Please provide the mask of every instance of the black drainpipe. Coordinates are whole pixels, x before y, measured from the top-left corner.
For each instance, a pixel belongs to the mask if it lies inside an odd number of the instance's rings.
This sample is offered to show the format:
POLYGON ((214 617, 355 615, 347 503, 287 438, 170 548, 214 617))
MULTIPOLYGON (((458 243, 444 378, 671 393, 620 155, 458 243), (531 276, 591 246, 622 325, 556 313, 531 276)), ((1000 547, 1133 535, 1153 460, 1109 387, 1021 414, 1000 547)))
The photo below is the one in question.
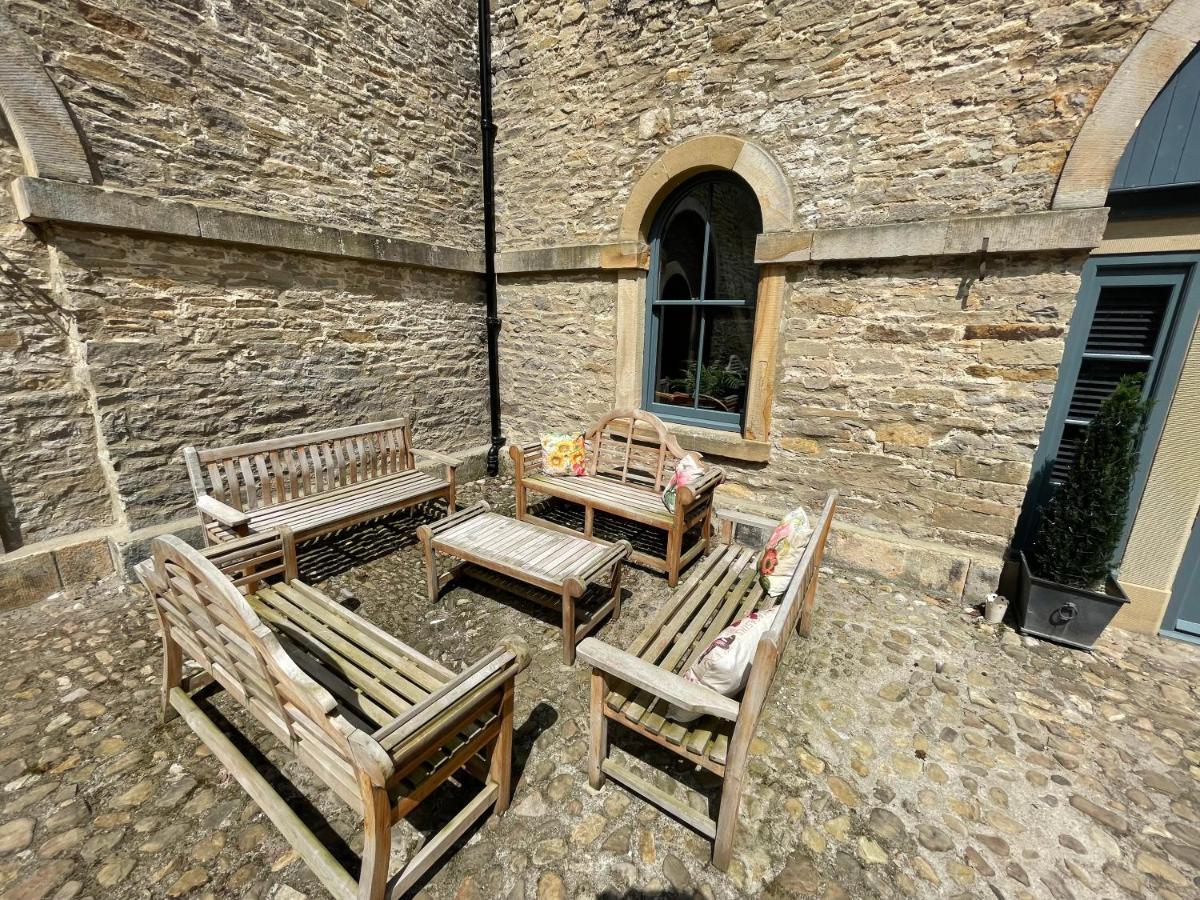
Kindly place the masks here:
POLYGON ((490 59, 490 0, 478 0, 478 42, 480 97, 480 115, 484 211, 485 303, 491 443, 487 457, 487 476, 498 475, 499 453, 505 442, 501 429, 498 341, 501 322, 498 316, 495 263, 496 243, 493 147, 497 128, 492 119, 492 83, 490 59))

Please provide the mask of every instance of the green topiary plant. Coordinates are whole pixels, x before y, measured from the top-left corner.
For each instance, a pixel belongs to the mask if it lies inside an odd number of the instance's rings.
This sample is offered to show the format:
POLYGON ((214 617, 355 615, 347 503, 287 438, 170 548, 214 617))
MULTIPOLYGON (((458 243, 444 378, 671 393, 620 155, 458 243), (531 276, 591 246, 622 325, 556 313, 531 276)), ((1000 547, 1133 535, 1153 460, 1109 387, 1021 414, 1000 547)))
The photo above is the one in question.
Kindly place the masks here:
POLYGON ((1113 392, 1105 399, 1083 436, 1081 445, 1065 480, 1043 510, 1027 555, 1032 574, 1059 584, 1098 590, 1108 574, 1124 528, 1129 493, 1138 461, 1139 446, 1152 402, 1142 399, 1143 375, 1128 375, 1121 378, 1113 392))

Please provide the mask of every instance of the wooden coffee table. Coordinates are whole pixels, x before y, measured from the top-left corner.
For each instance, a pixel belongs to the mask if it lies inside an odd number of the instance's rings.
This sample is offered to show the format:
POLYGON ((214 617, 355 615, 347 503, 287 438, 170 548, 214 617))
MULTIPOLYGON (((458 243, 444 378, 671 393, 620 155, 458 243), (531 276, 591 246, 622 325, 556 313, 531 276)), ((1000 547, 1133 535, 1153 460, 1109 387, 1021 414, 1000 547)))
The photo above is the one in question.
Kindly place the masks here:
POLYGON ((622 564, 633 550, 628 540, 608 544, 552 530, 539 525, 492 513, 487 503, 481 501, 446 518, 418 529, 425 555, 429 600, 436 603, 441 589, 466 569, 473 577, 551 608, 561 608, 565 664, 574 663, 576 646, 610 612, 615 620, 620 616, 620 580, 622 564), (607 594, 607 599, 583 621, 577 621, 576 609, 586 592, 607 594), (434 551, 461 561, 450 571, 438 576, 434 551))

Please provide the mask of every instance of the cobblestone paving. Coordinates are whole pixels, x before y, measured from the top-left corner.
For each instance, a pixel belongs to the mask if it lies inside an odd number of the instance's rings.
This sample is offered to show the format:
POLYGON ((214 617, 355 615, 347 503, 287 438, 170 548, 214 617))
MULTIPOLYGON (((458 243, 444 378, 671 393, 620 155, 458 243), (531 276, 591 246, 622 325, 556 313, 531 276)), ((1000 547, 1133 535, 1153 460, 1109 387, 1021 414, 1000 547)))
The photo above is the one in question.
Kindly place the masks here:
MULTIPOLYGON (((380 526, 305 558, 308 577, 425 652, 457 666, 478 658, 507 633, 524 633, 536 654, 518 683, 516 758, 519 778, 513 809, 474 832, 420 887, 427 897, 895 897, 1196 897, 1200 889, 1200 749, 1196 694, 1200 687, 1200 650, 1186 645, 1113 633, 1094 656, 1026 642, 1011 631, 970 621, 959 608, 833 571, 824 574, 813 637, 793 641, 781 667, 758 737, 729 875, 708 866, 709 843, 611 782, 598 793, 586 786, 586 671, 562 667, 560 631, 541 609, 460 586, 450 590, 451 614, 426 604, 419 551, 405 537, 410 526, 380 526)), ((164 728, 156 719, 159 647, 152 614, 140 591, 106 583, 78 598, 61 598, 4 615, 0 707, 0 894, 1 898, 268 897, 326 896, 278 834, 178 719, 164 728)), ((328 840, 345 860, 362 844, 352 818, 225 697, 211 703, 297 785, 307 816, 329 822, 328 840)), ((666 592, 662 579, 634 569, 624 617, 601 632, 619 644, 635 633, 666 592)), ((397 828, 394 867, 462 800, 449 790, 430 815, 397 828)), ((704 792, 714 787, 654 757, 704 792)), ((618 733, 618 754, 640 746, 618 733)), ((655 769, 645 769, 665 788, 673 783, 655 769)))

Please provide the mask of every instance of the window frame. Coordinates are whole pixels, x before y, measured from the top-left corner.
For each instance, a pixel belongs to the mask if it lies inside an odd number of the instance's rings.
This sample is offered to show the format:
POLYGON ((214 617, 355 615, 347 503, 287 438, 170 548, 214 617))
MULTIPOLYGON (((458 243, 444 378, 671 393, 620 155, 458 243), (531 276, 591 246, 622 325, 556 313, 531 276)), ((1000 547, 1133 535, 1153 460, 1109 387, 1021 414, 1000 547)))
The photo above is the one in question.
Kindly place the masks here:
MULTIPOLYGON (((742 434, 744 430, 751 392, 755 353, 754 339, 758 308, 758 296, 763 266, 755 261, 755 286, 751 296, 744 298, 703 298, 708 278, 709 251, 719 252, 711 238, 712 186, 718 183, 734 184, 747 191, 750 197, 755 197, 753 189, 733 172, 715 171, 691 178, 676 187, 656 214, 649 237, 650 257, 645 290, 645 315, 642 386, 642 408, 668 422, 742 434), (655 400, 658 365, 658 348, 660 337, 660 322, 655 310, 669 307, 689 307, 701 309, 750 309, 751 352, 746 364, 745 398, 738 413, 661 403, 655 400), (658 300, 663 267, 663 240, 666 229, 679 207, 695 188, 703 185, 709 185, 710 195, 705 218, 705 232, 699 291, 701 298, 696 300, 658 300)), ((699 344, 702 352, 704 338, 704 319, 702 317, 699 344)), ((697 355, 697 374, 703 366, 703 356, 697 355)), ((756 234, 762 230, 760 209, 760 221, 756 234)))
POLYGON ((1115 557, 1114 569, 1125 551, 1197 321, 1200 310, 1200 254, 1143 254, 1127 256, 1094 256, 1085 264, 1052 399, 1033 461, 1032 471, 1013 542, 1016 549, 1027 549, 1041 511, 1053 492, 1051 473, 1066 426, 1069 408, 1084 360, 1101 354, 1088 354, 1086 347, 1101 292, 1106 285, 1173 284, 1172 290, 1142 395, 1155 399, 1139 449, 1139 460, 1127 502, 1125 524, 1115 557))

